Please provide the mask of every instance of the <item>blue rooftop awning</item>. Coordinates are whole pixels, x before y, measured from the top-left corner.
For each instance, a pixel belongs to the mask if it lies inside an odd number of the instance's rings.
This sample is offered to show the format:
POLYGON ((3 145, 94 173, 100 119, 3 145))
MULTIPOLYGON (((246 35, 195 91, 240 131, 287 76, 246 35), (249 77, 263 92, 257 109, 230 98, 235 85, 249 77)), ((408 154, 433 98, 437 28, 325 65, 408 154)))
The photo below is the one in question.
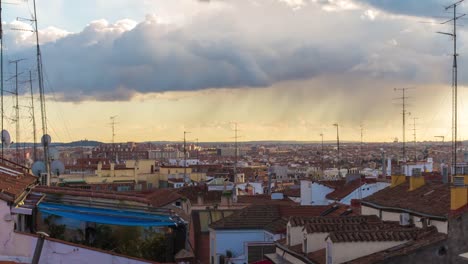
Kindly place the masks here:
POLYGON ((130 226, 143 226, 147 227, 154 226, 176 226, 175 222, 169 215, 138 212, 110 209, 97 208, 80 206, 69 205, 48 203, 42 203, 38 204, 39 211, 42 213, 50 214, 82 221, 93 222, 103 224, 130 226))

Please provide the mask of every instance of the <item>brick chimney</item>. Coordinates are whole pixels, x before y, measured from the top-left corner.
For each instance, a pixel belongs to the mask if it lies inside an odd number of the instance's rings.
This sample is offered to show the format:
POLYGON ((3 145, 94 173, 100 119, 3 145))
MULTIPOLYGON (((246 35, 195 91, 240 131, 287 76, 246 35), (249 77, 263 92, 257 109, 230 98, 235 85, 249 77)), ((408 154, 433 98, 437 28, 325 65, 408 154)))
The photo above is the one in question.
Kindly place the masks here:
POLYGON ((410 176, 410 187, 409 191, 411 191, 415 190, 420 187, 424 185, 425 183, 425 178, 423 176, 419 175, 420 176, 410 176))
POLYGON ((454 176, 453 181, 453 186, 450 188, 451 200, 450 210, 457 210, 467 205, 468 203, 468 190, 467 186, 468 182, 468 177, 460 176, 454 176))
POLYGON ((392 188, 406 182, 406 176, 404 175, 392 175, 391 178, 391 188, 392 188))

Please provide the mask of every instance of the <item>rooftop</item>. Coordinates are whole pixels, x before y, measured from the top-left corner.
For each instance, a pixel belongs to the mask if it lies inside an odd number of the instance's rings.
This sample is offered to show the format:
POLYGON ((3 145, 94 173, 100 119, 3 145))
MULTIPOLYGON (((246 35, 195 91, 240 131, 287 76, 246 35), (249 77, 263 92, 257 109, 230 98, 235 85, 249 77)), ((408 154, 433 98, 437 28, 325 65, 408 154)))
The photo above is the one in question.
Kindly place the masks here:
POLYGON ((427 182, 422 186, 412 191, 409 191, 409 183, 407 182, 391 188, 387 188, 375 193, 374 194, 363 199, 362 204, 366 206, 377 207, 384 207, 392 209, 409 210, 415 213, 418 213, 423 216, 429 216, 446 218, 450 211, 450 191, 449 184, 434 182, 427 182))

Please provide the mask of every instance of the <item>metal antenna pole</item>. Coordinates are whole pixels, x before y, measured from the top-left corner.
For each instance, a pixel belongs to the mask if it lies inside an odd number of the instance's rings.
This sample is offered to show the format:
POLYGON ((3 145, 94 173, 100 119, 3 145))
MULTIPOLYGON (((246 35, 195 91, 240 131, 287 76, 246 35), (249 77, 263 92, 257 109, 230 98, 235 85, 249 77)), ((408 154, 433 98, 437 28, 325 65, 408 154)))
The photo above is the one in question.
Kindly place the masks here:
POLYGON ((31 101, 32 115, 33 133, 33 158, 35 162, 37 159, 37 138, 36 125, 35 114, 34 101, 34 97, 32 81, 32 71, 29 71, 30 80, 29 78, 30 85, 31 101))
POLYGON ((183 148, 184 154, 184 180, 187 180, 187 156, 186 139, 186 134, 190 133, 191 132, 184 131, 184 144, 183 148))
POLYGON ((416 126, 416 120, 418 119, 417 117, 413 117, 413 130, 414 144, 415 158, 415 162, 417 162, 417 139, 416 134, 417 136, 416 131, 417 131, 416 126))
POLYGON ((18 64, 19 62, 25 60, 23 59, 20 59, 12 61, 8 62, 10 63, 14 63, 15 65, 15 77, 14 75, 15 81, 15 93, 14 91, 15 99, 15 111, 16 139, 15 138, 16 143, 15 145, 16 151, 16 163, 20 165, 20 153, 19 149, 20 145, 20 121, 19 104, 19 100, 18 79, 19 75, 18 70, 18 64))
MULTIPOLYGON (((36 41, 36 48, 38 79, 40 99, 41 113, 42 128, 43 136, 47 135, 47 118, 46 114, 45 95, 43 78, 42 61, 41 53, 40 48, 39 35, 37 17, 36 0, 33 0, 34 12, 34 19, 33 19, 35 27, 36 41)), ((47 177, 50 178, 49 174, 50 170, 49 157, 48 148, 49 142, 43 142, 44 154, 44 161, 46 168, 47 177)), ((48 180, 47 182, 48 186, 50 183, 48 180)))
POLYGON ((235 123, 235 153, 234 170, 234 181, 236 180, 237 174, 237 170, 238 154, 238 146, 237 142, 238 138, 237 132, 238 134, 237 123, 235 123))
POLYGON ((362 124, 360 126, 360 156, 359 154, 361 161, 361 165, 362 163, 362 154, 363 140, 363 136, 364 128, 362 124))
POLYGON ((112 145, 116 144, 115 143, 115 135, 116 137, 115 130, 115 123, 116 125, 115 118, 118 116, 116 115, 117 116, 112 116, 110 117, 112 129, 112 145))
POLYGON ((403 122, 402 130, 403 138, 402 147, 403 157, 403 161, 406 162, 406 117, 409 113, 407 111, 406 106, 406 102, 408 98, 406 95, 406 91, 414 88, 394 88, 394 91, 401 91, 402 93, 402 97, 395 99, 402 100, 402 124, 403 122))
POLYGON ((321 163, 322 177, 324 173, 324 158, 323 160, 324 152, 324 134, 322 133, 320 134, 321 138, 321 163))
POLYGON ((340 150, 339 133, 339 125, 338 123, 334 123, 336 124, 332 124, 336 127, 337 137, 337 157, 338 163, 337 161, 338 165, 338 175, 340 179, 341 177, 341 166, 340 161, 341 163, 340 154, 340 150))
POLYGON ((467 14, 462 14, 457 16, 457 6, 461 4, 465 0, 460 0, 445 8, 445 10, 453 9, 453 18, 440 24, 445 24, 453 21, 453 33, 439 32, 436 33, 452 36, 453 40, 453 56, 452 79, 452 162, 454 170, 451 175, 455 176, 457 173, 457 138, 458 116, 458 68, 457 59, 458 55, 457 50, 457 20, 466 15, 467 14))

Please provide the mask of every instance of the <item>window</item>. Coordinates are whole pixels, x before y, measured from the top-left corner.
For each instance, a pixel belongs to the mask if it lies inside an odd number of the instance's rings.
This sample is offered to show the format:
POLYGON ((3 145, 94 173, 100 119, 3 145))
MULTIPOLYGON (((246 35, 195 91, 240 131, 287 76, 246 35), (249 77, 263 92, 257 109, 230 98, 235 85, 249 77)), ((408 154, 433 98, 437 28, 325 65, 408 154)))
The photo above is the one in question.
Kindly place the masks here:
POLYGON ((130 186, 118 186, 117 189, 118 192, 125 191, 130 191, 130 186))
POLYGON ((152 188, 152 183, 147 183, 147 189, 151 190, 152 188))

